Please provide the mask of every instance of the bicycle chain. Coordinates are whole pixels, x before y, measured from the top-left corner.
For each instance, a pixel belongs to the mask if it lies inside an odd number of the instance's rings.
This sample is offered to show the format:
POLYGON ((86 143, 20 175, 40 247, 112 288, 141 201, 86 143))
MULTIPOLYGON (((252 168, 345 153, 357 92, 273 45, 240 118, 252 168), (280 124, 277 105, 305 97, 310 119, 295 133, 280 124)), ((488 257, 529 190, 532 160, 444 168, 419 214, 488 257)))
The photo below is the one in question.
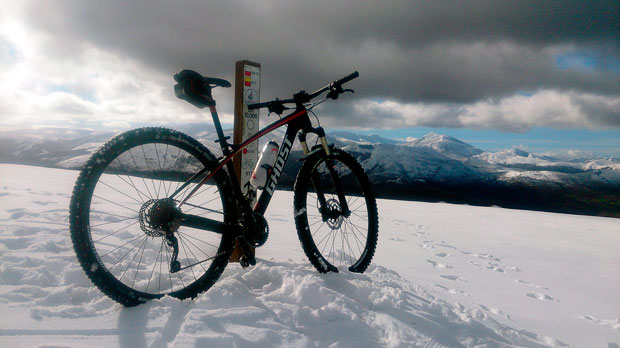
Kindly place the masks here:
MULTIPOLYGON (((213 260, 225 254, 233 251, 234 249, 234 245, 231 249, 220 252, 211 257, 187 266, 180 268, 179 271, 181 271, 194 266, 201 264, 210 260, 213 260)), ((224 215, 224 213, 219 211, 203 207, 186 202, 184 204, 191 207, 196 208, 214 213, 220 214, 224 215)))
POLYGON ((186 205, 191 206, 191 207, 200 209, 205 210, 210 212, 224 215, 224 213, 213 209, 206 208, 196 205, 186 202, 183 204, 186 205))

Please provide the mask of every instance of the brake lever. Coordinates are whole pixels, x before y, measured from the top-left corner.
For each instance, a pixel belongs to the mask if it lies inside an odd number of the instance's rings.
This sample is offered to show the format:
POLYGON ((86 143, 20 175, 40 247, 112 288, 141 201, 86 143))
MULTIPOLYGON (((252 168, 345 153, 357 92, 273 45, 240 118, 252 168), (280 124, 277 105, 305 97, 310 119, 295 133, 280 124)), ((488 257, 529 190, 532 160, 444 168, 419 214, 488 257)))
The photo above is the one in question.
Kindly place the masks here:
POLYGON ((343 87, 339 86, 331 89, 329 93, 327 94, 326 98, 330 98, 331 99, 336 100, 340 94, 342 94, 346 92, 349 92, 354 93, 354 90, 350 89, 343 89, 341 88, 343 87))
POLYGON ((268 107, 268 112, 269 110, 268 116, 272 114, 270 113, 275 113, 281 116, 284 111, 290 109, 286 107, 285 107, 281 101, 277 99, 275 101, 271 103, 268 107))

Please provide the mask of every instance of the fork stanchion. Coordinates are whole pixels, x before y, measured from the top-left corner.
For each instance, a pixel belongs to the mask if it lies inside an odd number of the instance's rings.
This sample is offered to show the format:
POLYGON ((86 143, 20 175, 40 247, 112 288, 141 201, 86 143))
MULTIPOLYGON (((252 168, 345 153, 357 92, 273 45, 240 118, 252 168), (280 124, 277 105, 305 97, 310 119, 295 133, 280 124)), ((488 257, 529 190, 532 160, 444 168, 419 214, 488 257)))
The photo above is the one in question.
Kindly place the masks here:
MULTIPOLYGON (((234 108, 234 131, 233 140, 234 144, 240 144, 246 139, 254 135, 259 129, 259 110, 248 110, 247 105, 259 102, 260 98, 260 79, 261 75, 260 64, 246 60, 235 62, 235 85, 234 108)), ((258 160, 258 142, 255 141, 242 150, 233 160, 236 173, 241 189, 244 194, 249 190, 255 190, 248 184, 254 168, 258 160)), ((238 262, 243 253, 239 245, 236 244, 231 256, 231 262, 238 262)), ((254 195, 252 206, 256 201, 256 195, 254 195)), ((255 248, 251 248, 253 255, 255 248)))

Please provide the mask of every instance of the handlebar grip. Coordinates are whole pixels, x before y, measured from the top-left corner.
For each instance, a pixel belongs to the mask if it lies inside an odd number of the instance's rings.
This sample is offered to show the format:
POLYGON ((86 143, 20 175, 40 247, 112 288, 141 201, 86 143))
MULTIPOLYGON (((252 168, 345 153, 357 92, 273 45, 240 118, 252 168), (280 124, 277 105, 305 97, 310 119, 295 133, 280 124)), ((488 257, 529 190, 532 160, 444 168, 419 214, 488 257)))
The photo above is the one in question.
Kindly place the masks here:
POLYGON ((358 71, 356 71, 351 74, 341 79, 336 81, 335 84, 341 85, 354 79, 360 76, 358 71))
POLYGON ((248 110, 253 110, 262 108, 267 107, 269 106, 270 102, 264 102, 262 103, 249 104, 248 106, 248 110))

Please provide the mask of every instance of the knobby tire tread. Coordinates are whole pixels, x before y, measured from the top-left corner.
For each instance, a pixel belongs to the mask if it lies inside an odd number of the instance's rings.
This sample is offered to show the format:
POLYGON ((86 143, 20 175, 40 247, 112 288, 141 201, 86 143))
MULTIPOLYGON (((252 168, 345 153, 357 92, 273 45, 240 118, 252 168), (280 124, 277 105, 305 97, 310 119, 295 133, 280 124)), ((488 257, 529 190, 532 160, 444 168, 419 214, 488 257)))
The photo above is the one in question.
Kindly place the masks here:
MULTIPOLYGON (((313 266, 321 273, 326 273, 334 270, 329 265, 325 259, 317 248, 312 237, 312 233, 308 225, 307 211, 302 213, 302 209, 306 209, 308 188, 311 184, 311 175, 313 171, 321 162, 325 161, 326 157, 324 151, 319 151, 306 158, 297 176, 294 187, 294 206, 295 222, 299 240, 306 255, 313 266)), ((367 268, 371 262, 375 252, 378 236, 378 215, 375 194, 371 184, 364 170, 354 157, 343 150, 335 148, 331 148, 331 157, 340 161, 348 167, 358 180, 363 191, 367 206, 369 215, 369 229, 365 248, 362 259, 357 268, 356 272, 363 273, 367 268)))
MULTIPOLYGON (((86 223, 89 219, 91 195, 102 172, 109 163, 125 149, 130 148, 136 144, 146 144, 153 140, 176 145, 200 159, 204 164, 214 168, 217 163, 215 156, 202 144, 193 138, 183 133, 171 129, 159 127, 145 127, 119 134, 108 141, 97 150, 85 164, 77 179, 73 192, 70 204, 70 229, 72 243, 77 257, 82 268, 90 280, 105 294, 114 300, 125 306, 135 306, 154 298, 161 298, 164 294, 148 296, 123 284, 107 271, 100 261, 96 252, 86 223)), ((228 263, 235 239, 231 236, 224 233, 219 247, 217 256, 213 261, 207 272, 191 285, 168 295, 181 299, 192 298, 211 287, 220 276, 228 263)), ((225 172, 221 171, 214 176, 214 180, 223 187, 222 192, 225 216, 230 216, 234 206, 231 195, 225 195, 231 188, 229 178, 225 172)))

